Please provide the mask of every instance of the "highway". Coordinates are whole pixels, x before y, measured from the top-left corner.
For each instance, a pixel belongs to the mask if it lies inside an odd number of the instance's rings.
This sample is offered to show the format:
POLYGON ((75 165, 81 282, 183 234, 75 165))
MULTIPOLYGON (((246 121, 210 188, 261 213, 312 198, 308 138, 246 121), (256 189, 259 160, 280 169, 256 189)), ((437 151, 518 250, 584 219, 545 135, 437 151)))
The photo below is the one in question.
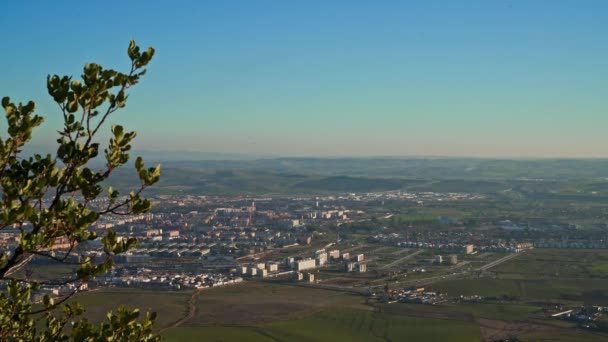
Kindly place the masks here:
MULTIPOLYGON (((389 284, 393 286, 397 284, 401 286, 414 285, 425 285, 439 281, 450 279, 460 278, 477 277, 477 272, 484 271, 494 267, 512 259, 525 253, 525 251, 517 253, 513 253, 497 260, 493 261, 474 270, 468 270, 434 276, 426 278, 414 279, 405 279, 401 281, 391 281, 389 284)), ((337 291, 342 291, 352 293, 364 293, 368 289, 372 289, 384 287, 385 284, 358 287, 339 285, 322 284, 318 283, 284 283, 287 285, 292 285, 318 288, 337 291)), ((423 252, 423 250, 419 250, 382 267, 384 268, 393 266, 405 260, 423 252)))
POLYGON ((499 265, 505 262, 525 253, 523 250, 522 252, 510 254, 502 258, 489 263, 485 265, 484 265, 477 269, 479 271, 485 271, 489 269, 499 265))
POLYGON ((402 262, 419 254, 423 252, 423 250, 419 250, 415 252, 407 255, 392 262, 381 267, 380 268, 380 269, 384 269, 392 267, 402 262))

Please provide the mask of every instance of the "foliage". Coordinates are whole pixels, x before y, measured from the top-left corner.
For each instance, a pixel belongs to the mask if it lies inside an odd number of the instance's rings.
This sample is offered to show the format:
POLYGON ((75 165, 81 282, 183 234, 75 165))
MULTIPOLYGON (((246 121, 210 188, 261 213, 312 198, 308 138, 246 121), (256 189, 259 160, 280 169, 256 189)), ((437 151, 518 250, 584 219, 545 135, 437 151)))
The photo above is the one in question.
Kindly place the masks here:
POLYGON ((11 228, 18 230, 18 243, 14 249, 2 251, 0 255, 0 278, 6 291, 0 293, 0 340, 30 340, 53 341, 59 340, 96 341, 118 340, 127 341, 156 340, 151 330, 156 314, 148 314, 138 322, 139 311, 121 307, 114 313, 108 313, 106 322, 95 325, 80 317, 84 310, 77 302, 66 303, 69 295, 56 302, 47 294, 40 303, 34 303, 33 296, 42 284, 25 277, 20 278, 14 275, 34 258, 49 258, 59 262, 68 262, 76 256, 76 246, 96 239, 101 240, 105 254, 100 262, 86 258, 77 258, 78 271, 73 278, 52 285, 72 284, 76 288, 91 279, 108 271, 113 265, 113 256, 124 252, 135 245, 136 239, 120 237, 110 228, 101 237, 91 230, 91 225, 104 215, 121 215, 140 214, 149 211, 152 202, 140 195, 143 190, 157 182, 160 176, 160 165, 153 168, 146 168, 141 158, 137 158, 134 164, 140 181, 139 189, 123 196, 111 187, 106 189, 107 208, 99 209, 91 206, 92 201, 103 195, 103 185, 113 171, 128 162, 131 144, 137 133, 127 131, 120 125, 111 126, 111 137, 101 156, 98 134, 110 116, 126 105, 129 96, 127 90, 139 82, 154 54, 153 47, 142 51, 132 40, 127 48, 132 67, 127 74, 92 63, 85 65, 80 81, 68 76, 47 76, 47 91, 60 108, 65 123, 57 138, 58 147, 55 155, 23 157, 22 152, 35 130, 45 120, 35 113, 35 102, 15 104, 7 96, 0 101, 6 113, 8 137, 0 139, 0 185, 2 189, 2 199, 0 203, 0 230, 11 228), (59 240, 68 242, 70 247, 66 253, 56 252, 53 247, 59 240), (103 170, 94 170, 92 164, 101 158, 106 161, 103 170), (39 320, 44 322, 44 328, 40 328, 39 320))

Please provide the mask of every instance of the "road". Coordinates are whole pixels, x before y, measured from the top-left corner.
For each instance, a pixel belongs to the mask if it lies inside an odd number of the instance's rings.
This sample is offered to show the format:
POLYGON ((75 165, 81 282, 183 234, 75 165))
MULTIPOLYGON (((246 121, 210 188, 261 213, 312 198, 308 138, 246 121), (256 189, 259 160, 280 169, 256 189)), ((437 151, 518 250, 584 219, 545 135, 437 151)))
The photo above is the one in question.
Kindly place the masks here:
POLYGON ((347 248, 342 251, 344 253, 348 252, 349 253, 350 253, 356 250, 366 247, 369 247, 366 245, 357 245, 359 246, 355 246, 351 248, 347 248))
MULTIPOLYGON (((450 279, 459 278, 477 277, 479 271, 484 271, 501 264, 525 253, 525 252, 513 253, 497 260, 491 262, 474 270, 467 270, 424 278, 416 279, 407 279, 395 282, 395 281, 389 282, 393 286, 397 284, 401 286, 414 285, 425 285, 439 281, 450 279)), ((366 289, 380 288, 385 286, 385 284, 358 287, 348 286, 313 283, 288 283, 291 285, 320 288, 323 289, 353 293, 364 293, 366 289)), ((419 250, 384 266, 389 267, 399 263, 424 251, 425 250, 419 250)))
POLYGON ((401 249, 396 251, 391 254, 396 255, 400 255, 408 252, 412 250, 409 248, 403 248, 401 249))
POLYGON ((252 259, 255 260, 270 254, 275 253, 281 250, 288 249, 288 248, 300 246, 299 244, 293 244, 295 245, 291 245, 266 251, 252 254, 250 254, 240 257, 236 258, 236 260, 252 259))
POLYGON ((392 267, 398 264, 423 252, 423 250, 419 250, 415 252, 407 255, 392 262, 381 267, 380 268, 380 269, 384 269, 392 267))
POLYGON ((477 269, 479 271, 485 271, 489 269, 499 265, 507 261, 512 259, 525 253, 525 251, 522 251, 522 252, 510 254, 504 257, 484 265, 477 269))

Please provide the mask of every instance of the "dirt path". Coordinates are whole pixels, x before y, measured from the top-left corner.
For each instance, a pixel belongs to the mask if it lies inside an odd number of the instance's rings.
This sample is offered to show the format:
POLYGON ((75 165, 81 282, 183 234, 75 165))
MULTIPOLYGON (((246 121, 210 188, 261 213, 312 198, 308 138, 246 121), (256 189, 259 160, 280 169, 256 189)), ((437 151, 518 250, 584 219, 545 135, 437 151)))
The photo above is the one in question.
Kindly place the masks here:
POLYGON ((188 310, 186 315, 168 326, 162 329, 158 332, 160 334, 169 329, 174 328, 179 326, 190 319, 193 318, 196 312, 196 300, 198 296, 203 290, 204 289, 199 289, 195 291, 194 291, 188 300, 187 305, 188 303, 188 310))

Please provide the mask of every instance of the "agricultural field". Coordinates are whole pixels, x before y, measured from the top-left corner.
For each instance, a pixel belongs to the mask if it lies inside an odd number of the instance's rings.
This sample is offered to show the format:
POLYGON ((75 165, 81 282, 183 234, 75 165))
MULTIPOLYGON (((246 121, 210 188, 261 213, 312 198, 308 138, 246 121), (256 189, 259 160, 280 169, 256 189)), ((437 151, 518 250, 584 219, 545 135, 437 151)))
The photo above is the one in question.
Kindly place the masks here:
POLYGON ((139 308, 143 315, 148 311, 153 311, 158 313, 156 328, 159 330, 168 326, 185 315, 188 309, 187 302, 191 295, 190 291, 143 290, 143 289, 109 289, 104 290, 85 292, 76 296, 76 298, 86 309, 85 317, 93 321, 100 321, 104 319, 107 312, 118 307, 121 304, 131 308, 139 308))
MULTIPOLYGON (((602 270, 608 259, 608 251, 570 250, 548 250, 537 249, 528 252, 497 266, 479 278, 442 280, 425 286, 430 290, 448 293, 450 297, 462 295, 482 295, 491 302, 475 303, 447 303, 436 305, 404 304, 380 304, 373 301, 367 302, 364 296, 344 292, 278 282, 247 281, 243 284, 199 291, 193 296, 194 292, 183 291, 179 292, 144 290, 100 290, 82 294, 77 297, 89 310, 86 315, 93 320, 103 319, 106 311, 120 304, 158 312, 157 331, 161 331, 166 341, 202 340, 219 341, 305 341, 328 340, 371 341, 381 340, 470 341, 489 340, 516 336, 525 341, 549 340, 570 341, 601 341, 607 336, 576 328, 574 323, 549 319, 543 312, 540 303, 551 302, 574 306, 586 303, 608 305, 608 278, 602 277, 602 270), (553 273, 558 273, 561 279, 555 279, 553 273)), ((419 250, 361 245, 353 248, 355 253, 361 252, 379 267, 391 258, 400 259, 419 250)), ((505 256, 500 253, 487 253, 462 258, 470 264, 484 264, 505 256)), ((329 267, 317 273, 322 283, 341 279, 343 271, 329 267)), ((424 251, 399 263, 403 267, 410 267, 427 259, 432 251, 424 251)), ((354 281, 372 283, 372 271, 366 274, 352 275, 354 281)), ((429 277, 434 272, 429 272, 419 277, 429 277)), ((448 270, 453 266, 440 266, 448 270)))
MULTIPOLYGON (((479 341, 489 338, 503 338, 511 336, 529 337, 523 340, 541 340, 558 336, 565 341, 601 341, 596 335, 578 331, 566 322, 547 320, 542 314, 540 307, 531 303, 471 303, 428 305, 395 303, 389 304, 367 303, 363 296, 331 290, 265 282, 249 281, 243 284, 193 292, 181 292, 142 290, 110 290, 96 291, 80 294, 77 298, 89 308, 87 317, 94 320, 102 320, 106 311, 120 304, 158 312, 159 316, 156 329, 162 333, 165 341, 204 340, 217 341, 295 341, 338 340, 358 341, 409 340, 442 341, 479 341)), ((487 291, 497 286, 496 280, 487 279, 487 291)), ((511 291, 518 293, 515 284, 511 291)), ((512 284, 517 280, 510 280, 506 284, 512 284)))
POLYGON ((402 303, 397 305, 382 305, 383 312, 412 316, 428 317, 435 318, 446 318, 469 321, 479 319, 490 319, 506 321, 510 321, 523 320, 528 318, 537 316, 540 311, 539 307, 533 305, 504 303, 506 304, 471 303, 430 305, 410 304, 402 303))
POLYGON ((452 296, 465 295, 479 295, 487 297, 495 297, 508 296, 521 301, 531 301, 538 300, 559 302, 588 303, 599 305, 608 305, 608 273, 601 270, 608 266, 608 251, 604 250, 548 249, 533 249, 491 269, 485 277, 477 278, 447 280, 433 284, 433 289, 448 293, 452 296))
POLYGON ((534 249, 513 260, 496 267, 492 271, 497 273, 501 277, 505 277, 516 276, 534 279, 541 278, 602 278, 608 279, 608 250, 563 249, 534 249))
POLYGON ((558 280, 536 279, 512 279, 478 278, 473 279, 458 279, 439 282, 432 285, 432 289, 447 293, 451 296, 468 295, 480 295, 486 297, 498 297, 507 296, 519 301, 533 301, 537 300, 558 302, 591 303, 598 305, 608 305, 608 279, 574 279, 558 280))
POLYGON ((196 313, 191 319, 183 324, 187 326, 214 325, 245 325, 272 322, 278 320, 283 320, 300 318, 315 312, 335 307, 362 308, 369 308, 362 304, 363 297, 336 291, 331 291, 300 286, 285 285, 257 282, 248 282, 244 284, 203 291, 198 295, 196 303, 196 313))
POLYGON ((263 324, 253 327, 249 326, 196 328, 178 328, 168 331, 165 337, 167 341, 177 341, 194 338, 215 341, 234 341, 238 340, 259 341, 317 341, 321 340, 350 341, 420 340, 429 341, 481 341, 478 325, 472 322, 415 317, 379 313, 368 310, 359 309, 351 310, 338 309, 321 311, 304 318, 263 324))
POLYGON ((264 331, 256 327, 247 327, 243 326, 237 327, 218 327, 214 326, 196 327, 185 327, 182 326, 170 329, 163 333, 163 341, 171 342, 194 341, 237 341, 260 342, 275 341, 274 339, 264 334, 264 331))

